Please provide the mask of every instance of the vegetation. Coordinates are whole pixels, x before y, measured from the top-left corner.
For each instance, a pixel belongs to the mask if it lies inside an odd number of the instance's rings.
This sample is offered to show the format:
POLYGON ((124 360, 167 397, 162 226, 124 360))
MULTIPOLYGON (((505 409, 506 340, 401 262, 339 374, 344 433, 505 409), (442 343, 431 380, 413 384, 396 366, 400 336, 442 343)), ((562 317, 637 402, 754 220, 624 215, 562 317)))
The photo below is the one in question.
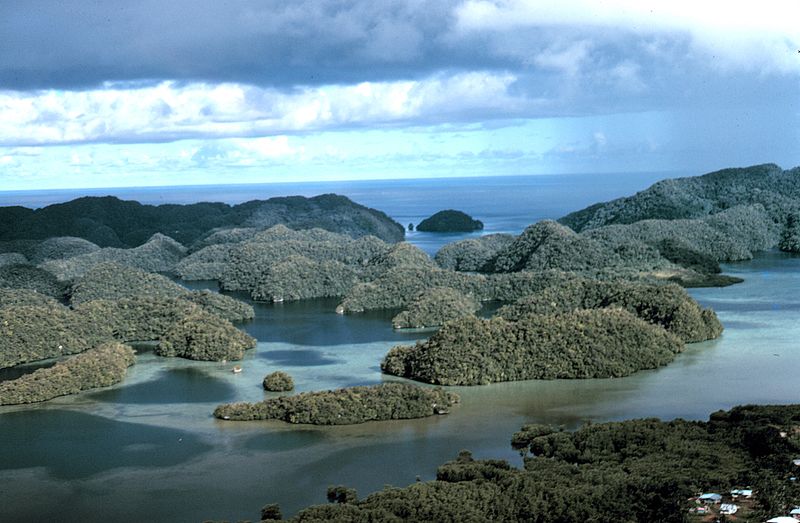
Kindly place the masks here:
POLYGON ((751 259, 754 252, 772 247, 777 244, 779 228, 771 219, 763 207, 759 205, 733 207, 712 216, 695 219, 658 220, 649 219, 627 225, 610 225, 587 231, 584 235, 597 240, 604 241, 637 240, 656 247, 666 240, 678 241, 695 252, 701 253, 718 261, 737 261, 751 259))
POLYGON ((262 229, 281 223, 295 229, 307 229, 316 227, 356 237, 370 234, 391 242, 403 240, 404 228, 381 212, 357 204, 342 196, 327 194, 309 198, 299 196, 275 198, 263 201, 256 200, 233 206, 221 203, 200 203, 189 205, 143 205, 134 201, 125 201, 112 197, 87 197, 34 210, 18 207, 0 207, 0 240, 41 239, 62 236, 71 236, 83 238, 102 247, 137 247, 157 233, 168 235, 185 245, 190 245, 216 230, 240 227, 262 229))
POLYGON ((609 202, 596 204, 566 216, 559 221, 578 231, 616 224, 629 224, 648 219, 671 220, 703 218, 737 206, 759 204, 766 210, 771 219, 777 223, 782 223, 786 214, 796 208, 800 193, 797 181, 800 169, 783 170, 774 163, 743 168, 724 169, 701 176, 664 180, 633 196, 621 198, 609 202))
POLYGON ((703 309, 680 287, 674 284, 660 285, 619 281, 603 281, 581 278, 576 278, 548 287, 537 293, 521 299, 513 304, 502 307, 496 315, 511 321, 518 321, 528 314, 551 314, 568 312, 579 309, 596 309, 612 307, 622 308, 648 322, 660 326, 677 336, 685 342, 698 342, 718 337, 722 331, 722 326, 711 309, 703 309))
POLYGON ((357 281, 358 277, 356 269, 337 261, 319 261, 311 260, 303 256, 293 255, 279 262, 267 267, 251 290, 251 295, 254 300, 279 302, 312 298, 333 297, 344 295, 357 281))
POLYGON ((74 282, 70 291, 70 305, 77 306, 95 300, 114 300, 141 297, 169 299, 180 298, 199 305, 204 309, 231 322, 245 321, 254 318, 254 311, 252 306, 224 295, 207 290, 197 291, 190 291, 161 275, 147 272, 132 267, 105 262, 94 266, 74 282))
POLYGON ((28 265, 29 261, 23 254, 15 252, 9 253, 0 253, 0 267, 8 265, 28 265))
POLYGON ((781 235, 780 241, 778 245, 781 251, 796 253, 800 253, 800 214, 792 213, 787 216, 785 225, 781 235))
POLYGON ((51 367, 40 369, 14 380, 0 382, 0 405, 8 405, 41 402, 54 398, 96 388, 109 386, 122 381, 127 373, 127 368, 135 362, 134 351, 128 346, 116 342, 106 343, 58 363, 51 367))
POLYGON ((66 291, 66 285, 58 280, 55 275, 48 271, 41 268, 25 264, 27 265, 10 265, 0 266, 0 288, 21 289, 29 289, 61 300, 64 296, 66 291))
POLYGON ((453 209, 440 211, 420 222, 417 226, 417 231, 428 232, 470 232, 483 229, 484 225, 481 221, 474 219, 462 211, 454 210, 453 209))
POLYGON ((455 289, 464 294, 471 294, 475 296, 482 296, 486 285, 486 278, 482 276, 445 271, 437 268, 421 267, 396 267, 387 271, 381 276, 372 281, 357 284, 347 293, 340 306, 341 310, 346 313, 362 312, 366 310, 397 308, 405 308, 418 296, 427 290, 437 287, 447 287, 455 289))
POLYGON ((436 254, 434 259, 441 268, 463 272, 491 272, 492 262, 498 252, 506 248, 513 242, 515 237, 509 234, 491 234, 476 238, 472 238, 449 243, 442 247, 436 254))
POLYGON ((411 302, 407 310, 401 312, 392 319, 392 324, 395 329, 437 327, 450 320, 470 315, 480 309, 480 304, 473 297, 465 295, 454 289, 443 287, 438 287, 427 290, 419 295, 415 300, 411 302))
POLYGON ((262 383, 265 390, 272 392, 286 392, 294 389, 294 381, 290 375, 281 371, 276 371, 265 376, 262 383))
POLYGON ((463 450, 456 459, 439 467, 435 481, 419 482, 404 488, 389 488, 346 503, 314 506, 301 511, 292 521, 348 521, 355 522, 388 521, 533 521, 542 523, 576 521, 637 521, 686 522, 691 498, 699 492, 729 492, 732 488, 750 485, 757 494, 752 521, 763 521, 778 514, 786 514, 800 497, 800 487, 788 478, 795 475, 792 463, 800 448, 792 437, 782 438, 781 433, 794 434, 800 425, 800 405, 787 406, 743 407, 713 414, 708 422, 640 420, 587 425, 571 434, 542 426, 528 426, 514 436, 515 447, 533 451, 521 471, 500 460, 475 460, 463 450))
POLYGON ((204 309, 199 305, 180 298, 144 298, 140 297, 117 300, 93 300, 77 307, 73 310, 58 304, 28 305, 14 305, 0 308, 0 369, 23 363, 83 352, 102 343, 114 340, 123 342, 138 341, 160 341, 155 351, 162 355, 208 360, 241 359, 245 350, 255 346, 255 340, 235 327, 228 321, 204 309))
POLYGON ((22 289, 0 288, 0 308, 24 306, 43 306, 55 307, 60 304, 53 298, 39 293, 30 289, 22 289))
POLYGON ((186 254, 186 248, 171 238, 160 234, 155 234, 145 243, 135 248, 105 248, 84 254, 62 259, 51 260, 41 264, 41 267, 53 273, 62 281, 75 279, 82 276, 95 265, 107 262, 138 268, 148 272, 174 272, 176 265, 186 254))
POLYGON ((49 260, 64 259, 92 253, 100 249, 96 244, 82 238, 66 236, 48 238, 41 242, 36 242, 27 252, 32 264, 39 264, 49 260))
POLYGON ((220 405, 214 410, 214 416, 220 419, 231 420, 260 420, 275 419, 297 424, 338 425, 362 423, 369 421, 417 418, 446 413, 450 406, 458 401, 457 396, 440 388, 427 388, 397 383, 388 383, 378 385, 353 387, 321 392, 311 392, 265 400, 257 403, 239 403, 220 405))
POLYGON ((545 220, 530 226, 508 246, 498 252, 493 263, 493 272, 515 272, 523 270, 536 270, 557 269, 567 271, 576 271, 623 266, 623 261, 617 253, 603 243, 577 234, 568 228, 553 221, 545 220))
POLYGON ((515 322, 498 317, 489 320, 469 317, 449 322, 427 340, 412 346, 399 346, 390 350, 380 366, 385 373, 441 385, 475 385, 495 382, 534 379, 622 377, 644 369, 652 369, 669 363, 683 348, 683 343, 678 337, 619 308, 580 310, 559 314, 527 314, 515 322))

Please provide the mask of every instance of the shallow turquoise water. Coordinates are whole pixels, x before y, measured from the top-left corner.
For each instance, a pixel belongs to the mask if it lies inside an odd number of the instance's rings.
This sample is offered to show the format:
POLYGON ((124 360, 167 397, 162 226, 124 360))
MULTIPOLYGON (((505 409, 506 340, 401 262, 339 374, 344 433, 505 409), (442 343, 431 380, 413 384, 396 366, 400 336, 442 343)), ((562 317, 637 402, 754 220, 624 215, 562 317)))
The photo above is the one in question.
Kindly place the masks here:
POLYGON ((746 282, 729 288, 692 290, 694 297, 716 310, 727 329, 719 340, 692 345, 669 366, 622 379, 531 381, 458 389, 463 401, 450 415, 420 420, 373 423, 348 427, 298 427, 276 422, 233 423, 216 421, 209 415, 219 401, 255 401, 268 397, 259 384, 266 373, 282 368, 293 375, 300 391, 378 382, 388 379, 379 373, 378 361, 393 344, 411 341, 425 333, 396 333, 388 325, 389 313, 345 317, 334 314, 335 300, 257 306, 257 319, 243 327, 259 339, 258 347, 245 357, 242 374, 231 373, 231 364, 194 362, 142 354, 123 385, 26 408, 0 408, 0 521, 200 521, 204 519, 257 519, 258 508, 268 502, 279 502, 287 514, 324 499, 328 484, 352 484, 362 495, 388 484, 401 485, 434 477, 436 465, 455 456, 464 447, 481 457, 498 457, 520 462, 508 444, 512 432, 525 422, 558 423, 572 429, 584 422, 646 417, 706 419, 711 411, 745 403, 791 403, 800 400, 798 340, 800 336, 799 258, 772 251, 747 262, 724 267, 727 273, 743 277, 746 282))

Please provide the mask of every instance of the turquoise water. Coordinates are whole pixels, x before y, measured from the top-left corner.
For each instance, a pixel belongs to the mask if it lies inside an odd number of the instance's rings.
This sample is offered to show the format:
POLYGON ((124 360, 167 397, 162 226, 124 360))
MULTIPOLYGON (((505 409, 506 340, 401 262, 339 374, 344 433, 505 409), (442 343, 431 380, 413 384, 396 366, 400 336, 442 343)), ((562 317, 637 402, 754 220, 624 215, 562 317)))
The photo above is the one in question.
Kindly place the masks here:
POLYGON ((800 361, 796 340, 800 338, 799 258, 771 251, 749 262, 725 266, 725 272, 746 279, 735 287, 692 290, 702 304, 715 308, 727 330, 720 339, 691 346, 669 366, 622 379, 529 381, 456 389, 463 401, 450 415, 417 420, 372 423, 346 427, 293 426, 278 422, 222 423, 211 416, 214 406, 223 401, 255 401, 276 395, 262 391, 261 378, 279 368, 292 374, 300 392, 390 380, 380 374, 378 363, 389 348, 398 343, 409 343, 426 333, 397 333, 388 324, 393 311, 353 316, 335 315, 336 300, 256 305, 257 319, 242 326, 260 341, 245 358, 240 375, 231 372, 232 364, 165 359, 144 351, 122 385, 27 407, 0 407, 0 521, 43 521, 195 522, 207 519, 257 519, 259 506, 276 501, 287 515, 306 505, 324 502, 327 485, 348 484, 364 494, 389 484, 402 485, 434 477, 436 465, 453 457, 465 447, 481 458, 505 458, 518 465, 520 457, 508 446, 511 434, 526 422, 546 422, 573 428, 585 422, 644 417, 706 419, 711 411, 745 403, 793 403, 800 399, 800 382, 795 378, 800 361))
POLYGON ((669 366, 622 379, 531 381, 458 389, 463 401, 449 416, 346 427, 296 427, 277 422, 224 423, 209 416, 218 401, 257 400, 271 396, 259 387, 263 375, 280 367, 294 375, 300 391, 384 381, 377 364, 388 348, 415 335, 395 333, 380 317, 334 315, 330 301, 258 306, 258 319, 245 327, 263 340, 244 361, 242 374, 232 374, 230 364, 169 360, 144 353, 121 387, 63 398, 33 408, 0 408, 0 493, 0 521, 30 521, 50 518, 60 521, 199 521, 205 518, 256 518, 258 506, 278 501, 287 513, 323 500, 328 484, 349 484, 366 494, 387 484, 402 485, 435 476, 435 466, 468 447, 479 457, 501 457, 518 464, 520 457, 507 446, 512 432, 525 422, 557 423, 572 429, 585 422, 644 417, 704 419, 714 410, 745 403, 792 403, 800 398, 798 337, 800 258, 768 252, 755 260, 725 267, 726 272, 745 278, 744 283, 728 288, 691 291, 705 305, 715 307, 727 329, 719 340, 692 345, 669 366))

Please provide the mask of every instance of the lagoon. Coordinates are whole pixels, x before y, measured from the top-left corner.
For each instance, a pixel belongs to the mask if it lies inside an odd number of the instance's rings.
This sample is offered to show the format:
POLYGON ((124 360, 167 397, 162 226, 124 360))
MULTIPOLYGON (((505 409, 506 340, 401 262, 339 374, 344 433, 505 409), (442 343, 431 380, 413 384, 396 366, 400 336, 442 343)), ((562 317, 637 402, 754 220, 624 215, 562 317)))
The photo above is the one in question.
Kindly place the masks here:
MULTIPOLYGON (((145 350, 123 384, 34 406, 0 407, 0 521, 41 521, 197 522, 207 519, 257 519, 259 508, 266 503, 279 502, 286 516, 309 504, 325 502, 326 486, 346 483, 363 495, 389 484, 400 486, 435 477, 436 466, 467 448, 478 458, 504 458, 519 466, 521 457, 509 447, 510 435, 526 422, 555 423, 572 429, 584 423, 643 417, 706 419, 712 411, 746 403, 795 403, 800 396, 799 368, 800 308, 800 257, 769 251, 751 261, 723 266, 725 272, 746 280, 729 288, 692 289, 691 293, 702 305, 714 307, 726 328, 720 339, 692 345, 669 366, 620 379, 531 381, 455 388, 463 400, 448 416, 337 427, 294 426, 278 422, 220 422, 210 415, 219 402, 256 401, 275 394, 262 391, 261 380, 266 373, 280 369, 293 375, 299 392, 396 380, 380 374, 378 363, 390 347, 424 337, 426 332, 393 332, 389 322, 394 310, 343 317, 334 313, 336 299, 256 305, 256 319, 241 326, 260 342, 245 358, 241 375, 232 373, 230 364, 159 358, 145 350)), ((470 195, 479 211, 464 209, 488 224, 485 232, 517 232, 540 217, 555 217, 579 206, 547 208, 542 199, 557 197, 541 187, 528 193, 528 212, 522 188, 509 205, 491 215, 488 211, 507 186, 498 181, 494 190, 473 180, 450 190, 452 194, 470 195)), ((375 188, 374 201, 355 200, 385 210, 399 221, 429 214, 418 202, 421 193, 385 199, 382 207, 375 188)), ((452 238, 414 233, 408 239, 431 252, 452 238)), ((435 212, 444 202, 446 181, 428 191, 442 199, 431 206, 435 212)), ((590 179, 585 179, 580 193, 590 198, 590 179)), ((637 190, 626 185, 608 198, 637 190)), ((640 179, 638 188, 645 188, 652 180, 640 179)), ((214 286, 197 281, 193 287, 214 286)))

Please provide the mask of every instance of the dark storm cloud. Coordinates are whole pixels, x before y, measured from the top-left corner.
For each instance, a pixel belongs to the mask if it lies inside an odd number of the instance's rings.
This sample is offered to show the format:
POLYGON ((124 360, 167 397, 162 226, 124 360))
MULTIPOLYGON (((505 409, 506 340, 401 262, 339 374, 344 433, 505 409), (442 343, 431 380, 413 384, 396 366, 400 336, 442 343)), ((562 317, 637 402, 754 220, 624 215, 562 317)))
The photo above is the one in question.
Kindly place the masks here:
POLYGON ((0 2, 0 87, 21 90, 35 88, 89 88, 107 81, 128 81, 169 79, 193 81, 231 81, 273 86, 306 85, 417 77, 442 68, 491 68, 505 65, 497 57, 448 42, 445 36, 452 21, 453 2, 392 1, 253 1, 187 0, 103 1, 80 0, 60 1, 0 2))

